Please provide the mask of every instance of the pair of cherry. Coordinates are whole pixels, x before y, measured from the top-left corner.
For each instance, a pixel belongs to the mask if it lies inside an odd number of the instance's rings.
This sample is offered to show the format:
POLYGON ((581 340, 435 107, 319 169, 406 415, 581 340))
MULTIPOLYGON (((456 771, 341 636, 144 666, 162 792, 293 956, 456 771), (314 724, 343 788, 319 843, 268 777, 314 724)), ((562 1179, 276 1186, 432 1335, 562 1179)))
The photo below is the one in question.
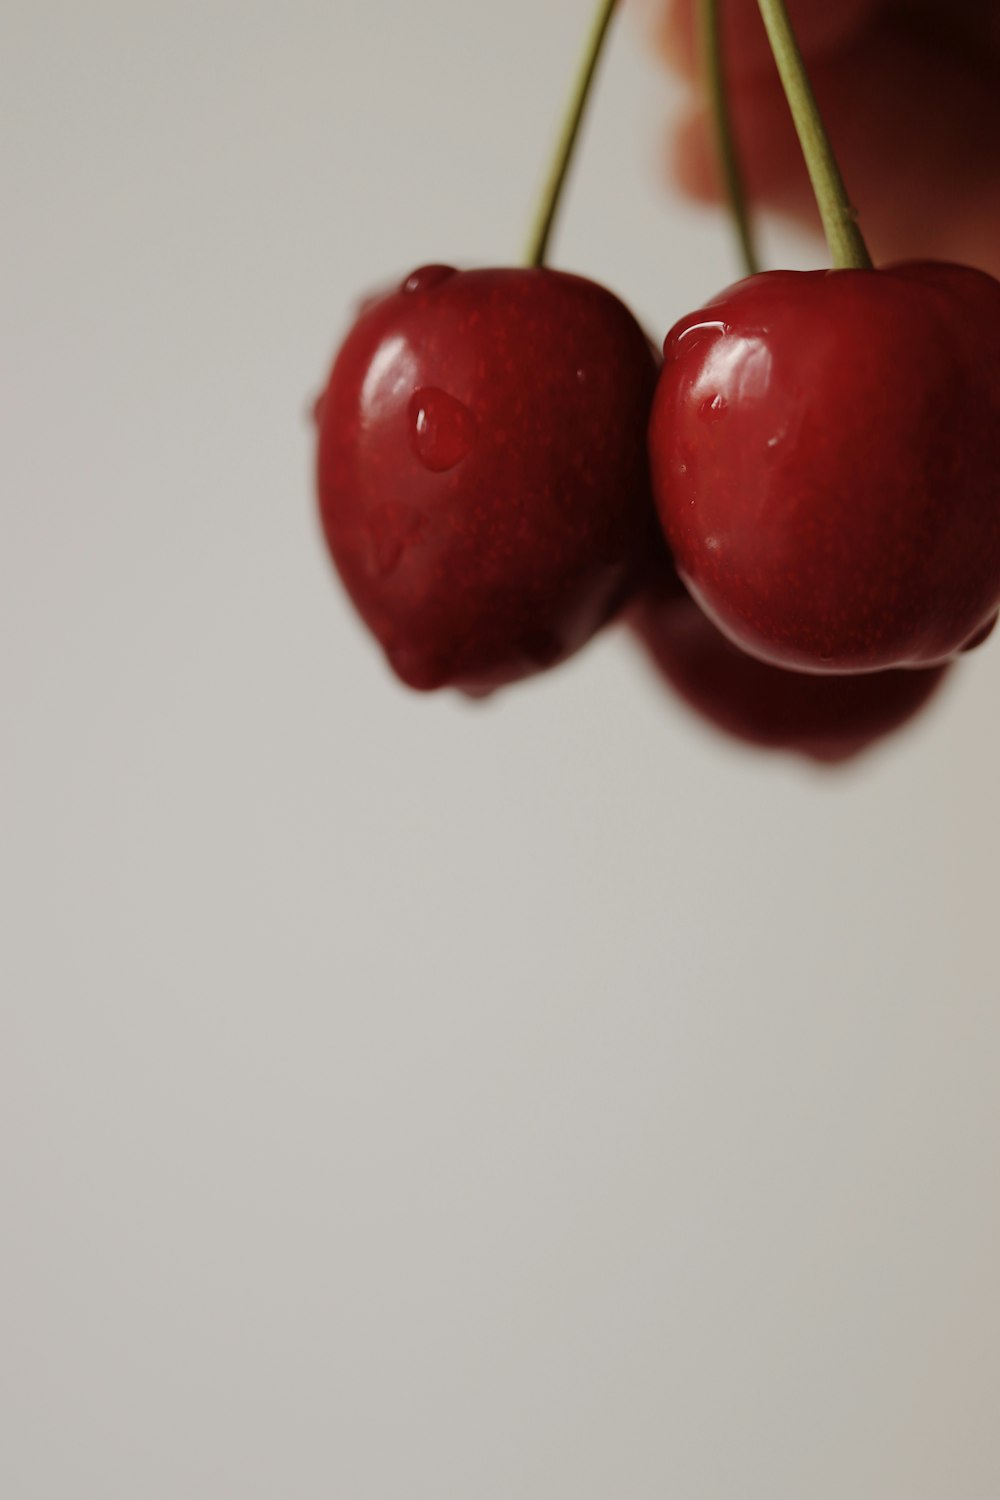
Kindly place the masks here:
MULTIPOLYGON (((1000 609, 1000 283, 972 268, 934 263, 871 270, 839 179, 824 217, 840 270, 753 274, 674 326, 660 355, 621 300, 591 281, 543 267, 466 271, 431 265, 413 273, 398 290, 367 302, 339 353, 318 409, 320 507, 327 540, 342 580, 399 677, 418 690, 452 685, 476 696, 561 662, 623 612, 680 693, 724 728, 763 743, 790 745, 824 759, 842 758, 910 715, 932 692, 951 658, 987 637, 1000 609)), ((613 0, 604 1, 535 259, 539 262, 613 0)), ((799 66, 783 4, 761 6, 784 77, 799 66)), ((792 108, 812 108, 800 73, 788 92, 792 108)))
POLYGON ((909 714, 938 682, 940 666, 987 634, 1000 604, 1000 285, 981 272, 957 266, 915 265, 886 271, 776 272, 749 278, 677 324, 666 340, 663 365, 635 319, 615 296, 588 280, 544 269, 467 271, 427 266, 363 310, 337 358, 320 408, 319 491, 326 538, 347 589, 401 679, 416 689, 455 686, 478 694, 564 660, 623 607, 680 691, 731 730, 836 757, 909 714))

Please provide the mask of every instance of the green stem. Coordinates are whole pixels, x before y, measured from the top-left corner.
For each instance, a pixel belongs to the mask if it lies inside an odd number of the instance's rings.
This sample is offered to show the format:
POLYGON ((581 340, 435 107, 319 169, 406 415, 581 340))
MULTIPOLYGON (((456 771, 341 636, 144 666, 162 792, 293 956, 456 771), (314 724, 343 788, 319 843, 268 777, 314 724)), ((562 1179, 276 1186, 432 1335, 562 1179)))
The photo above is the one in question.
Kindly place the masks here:
POLYGON ((542 266, 545 261, 562 194, 599 61, 617 0, 601 0, 586 46, 579 73, 576 79, 554 159, 543 192, 527 249, 526 260, 529 266, 542 266))
POLYGON ((699 20, 706 86, 715 129, 717 151, 727 199, 747 276, 756 274, 760 268, 746 197, 744 181, 733 129, 727 84, 720 23, 720 0, 699 0, 699 20))
POLYGON ((871 269, 872 261, 858 226, 856 213, 849 200, 840 171, 821 117, 800 50, 783 0, 757 0, 805 159, 821 216, 834 267, 838 269, 871 269))

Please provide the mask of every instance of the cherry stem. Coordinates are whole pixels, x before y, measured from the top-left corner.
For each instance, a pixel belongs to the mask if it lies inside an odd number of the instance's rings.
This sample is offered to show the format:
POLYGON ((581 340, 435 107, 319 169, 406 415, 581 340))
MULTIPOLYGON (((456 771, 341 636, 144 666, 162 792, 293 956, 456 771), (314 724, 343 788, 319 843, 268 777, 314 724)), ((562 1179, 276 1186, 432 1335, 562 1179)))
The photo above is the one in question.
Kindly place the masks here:
POLYGON ((726 196, 747 276, 756 274, 760 267, 746 196, 744 179, 735 138, 729 102, 720 17, 720 0, 699 0, 699 18, 701 45, 706 87, 715 128, 717 150, 726 196))
POLYGON ((617 0, 601 0, 587 43, 549 175, 544 187, 525 258, 528 266, 544 266, 560 202, 598 65, 617 0))
POLYGON ((835 269, 872 269, 872 260, 858 226, 856 211, 850 203, 841 173, 822 119, 798 43, 791 25, 784 0, 758 0, 758 4, 805 159, 835 269))

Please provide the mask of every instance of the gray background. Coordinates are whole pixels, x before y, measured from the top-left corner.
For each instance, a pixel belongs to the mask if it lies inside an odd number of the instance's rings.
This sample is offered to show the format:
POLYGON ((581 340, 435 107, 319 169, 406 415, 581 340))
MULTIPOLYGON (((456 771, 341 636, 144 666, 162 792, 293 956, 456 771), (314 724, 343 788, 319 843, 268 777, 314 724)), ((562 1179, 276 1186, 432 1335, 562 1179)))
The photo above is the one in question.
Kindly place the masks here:
MULTIPOLYGON (((395 687, 334 586, 312 513, 308 408, 356 292, 432 258, 484 263, 515 259, 589 7, 588 0, 509 0, 502 5, 386 0, 2 0, 3 319, 0 778, 0 1494, 13 1500, 804 1500, 993 1500, 1000 1491, 1000 1255, 996 845, 1000 645, 968 661, 920 727, 841 775, 730 747, 672 705, 625 640, 610 634, 561 672, 477 708, 395 687)), ((736 274, 723 221, 674 199, 661 180, 664 127, 680 96, 649 60, 638 15, 617 30, 557 248, 561 263, 610 281, 657 331, 736 274)), ((772 231, 772 260, 815 264, 818 248, 772 231)))

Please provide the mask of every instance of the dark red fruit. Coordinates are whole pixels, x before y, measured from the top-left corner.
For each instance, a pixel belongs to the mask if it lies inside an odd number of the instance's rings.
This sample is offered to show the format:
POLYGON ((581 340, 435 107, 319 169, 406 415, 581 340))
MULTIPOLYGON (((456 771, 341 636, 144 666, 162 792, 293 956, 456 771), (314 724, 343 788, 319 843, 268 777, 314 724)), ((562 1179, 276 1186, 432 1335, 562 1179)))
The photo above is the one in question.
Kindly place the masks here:
POLYGON ((419 690, 451 685, 478 693, 555 664, 584 644, 630 592, 656 525, 649 488, 645 435, 659 361, 630 313, 610 292, 584 279, 545 269, 457 271, 428 266, 362 312, 337 357, 319 412, 318 488, 323 525, 333 558, 357 608, 403 681, 419 690))
POLYGON ((653 479, 658 509, 680 573, 709 616, 741 647, 768 662, 812 672, 856 672, 945 662, 986 632, 1000 605, 1000 284, 979 271, 952 265, 914 264, 883 271, 773 272, 747 279, 677 324, 668 337, 651 425, 653 479))
POLYGON ((823 676, 783 670, 750 657, 722 635, 680 586, 644 591, 629 609, 626 618, 666 682, 697 714, 737 740, 764 748, 795 752, 823 764, 840 764, 858 755, 911 720, 936 693, 949 669, 944 667, 836 676, 823 676))

